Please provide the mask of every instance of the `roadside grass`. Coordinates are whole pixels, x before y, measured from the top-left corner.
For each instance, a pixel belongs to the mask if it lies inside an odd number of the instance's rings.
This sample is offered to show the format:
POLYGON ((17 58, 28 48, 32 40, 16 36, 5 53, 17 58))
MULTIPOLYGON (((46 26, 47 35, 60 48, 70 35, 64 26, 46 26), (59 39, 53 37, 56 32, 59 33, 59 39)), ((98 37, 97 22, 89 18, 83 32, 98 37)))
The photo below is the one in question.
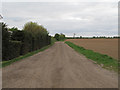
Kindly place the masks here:
POLYGON ((71 47, 76 51, 79 53, 83 54, 85 56, 89 59, 93 60, 94 61, 98 64, 102 66, 104 68, 109 70, 113 70, 117 72, 118 72, 118 60, 115 59, 107 55, 101 54, 97 52, 95 52, 91 50, 86 49, 82 47, 76 45, 71 42, 67 41, 65 43, 71 47))
POLYGON ((54 44, 55 40, 54 41, 52 40, 51 44, 40 49, 32 52, 30 52, 22 56, 20 56, 11 60, 5 61, 0 62, 0 68, 3 67, 7 66, 15 62, 23 59, 38 53, 39 52, 43 51, 47 49, 54 44))

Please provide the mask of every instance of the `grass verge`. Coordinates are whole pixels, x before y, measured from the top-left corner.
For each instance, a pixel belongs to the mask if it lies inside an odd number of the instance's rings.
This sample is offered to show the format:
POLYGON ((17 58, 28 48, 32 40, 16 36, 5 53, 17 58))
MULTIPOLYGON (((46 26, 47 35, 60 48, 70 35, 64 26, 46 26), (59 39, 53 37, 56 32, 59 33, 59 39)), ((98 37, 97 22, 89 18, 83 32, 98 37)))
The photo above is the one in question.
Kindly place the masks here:
POLYGON ((83 54, 85 56, 89 59, 90 59, 96 62, 96 63, 100 65, 104 68, 111 70, 113 70, 117 72, 118 70, 118 60, 114 59, 111 57, 107 55, 101 54, 97 52, 95 52, 91 50, 86 49, 82 47, 76 45, 71 42, 67 41, 65 43, 71 47, 76 51, 79 53, 83 54))
POLYGON ((37 53, 45 50, 46 49, 47 49, 55 43, 53 41, 52 44, 51 44, 40 49, 32 52, 30 52, 22 56, 20 56, 11 60, 7 61, 0 62, 1 66, 0 64, 0 68, 3 67, 7 66, 15 62, 23 59, 33 55, 37 53))

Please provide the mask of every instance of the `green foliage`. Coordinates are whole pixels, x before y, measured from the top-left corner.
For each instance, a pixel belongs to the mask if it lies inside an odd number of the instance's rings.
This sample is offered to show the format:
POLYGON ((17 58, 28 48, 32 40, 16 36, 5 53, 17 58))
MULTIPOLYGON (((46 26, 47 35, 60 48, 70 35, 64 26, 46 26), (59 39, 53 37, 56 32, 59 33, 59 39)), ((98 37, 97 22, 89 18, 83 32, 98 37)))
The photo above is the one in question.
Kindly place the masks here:
POLYGON ((3 30, 2 28, 3 32, 2 31, 3 35, 2 40, 3 38, 2 43, 2 58, 5 62, 5 60, 9 60, 19 56, 20 55, 21 43, 20 41, 10 41, 8 36, 7 39, 5 36, 10 34, 8 32, 4 32, 4 28, 3 30))
POLYGON ((36 24, 38 23, 31 22, 27 22, 29 23, 26 23, 23 29, 24 30, 19 30, 16 28, 15 27, 11 28, 7 28, 7 25, 3 23, 0 23, 2 26, 2 55, 3 53, 2 57, 3 61, 9 60, 17 57, 21 55, 27 54, 28 53, 39 49, 50 44, 51 44, 51 36, 47 35, 49 34, 45 28, 41 25, 36 24))
POLYGON ((0 23, 2 26, 2 59, 6 60, 10 59, 8 58, 9 52, 9 50, 8 52, 9 48, 9 44, 10 34, 8 31, 7 25, 4 23, 0 23))
POLYGON ((103 36, 97 36, 89 37, 85 37, 79 36, 81 37, 66 37, 66 39, 116 39, 120 38, 120 36, 116 36, 112 37, 113 36, 109 37, 103 36))
POLYGON ((59 36, 60 36, 57 32, 54 37, 58 42, 60 40, 59 36))
POLYGON ((117 60, 112 58, 112 57, 98 53, 91 50, 88 50, 82 47, 76 45, 72 43, 67 41, 68 42, 64 42, 67 44, 79 53, 83 54, 84 55, 88 58, 95 61, 97 63, 101 65, 102 63, 103 65, 103 67, 110 70, 118 71, 118 61, 117 60))
POLYGON ((59 37, 60 40, 64 40, 65 39, 65 35, 61 33, 59 37))
POLYGON ((9 29, 8 29, 6 24, 5 23, 0 23, 1 24, 2 24, 2 60, 4 61, 12 59, 19 56, 20 54, 21 44, 20 40, 19 42, 17 41, 11 41, 11 33, 9 31, 9 29))
POLYGON ((23 44, 22 53, 25 54, 32 51, 42 48, 42 47, 50 44, 51 42, 51 38, 48 34, 47 30, 42 26, 37 24, 38 23, 31 22, 27 22, 29 23, 26 23, 23 29, 23 30, 25 34, 23 41, 23 44))
MULTIPOLYGON (((9 54, 7 55, 8 59, 8 60, 12 59, 16 57, 20 56, 21 46, 21 41, 9 41, 9 50, 8 48, 9 52, 8 50, 9 54)), ((2 59, 5 60, 7 59, 2 59)))
POLYGON ((61 33, 61 34, 56 33, 54 37, 57 41, 61 41, 65 39, 65 35, 61 33))
POLYGON ((33 55, 37 53, 45 50, 54 44, 53 42, 52 44, 51 44, 40 49, 32 52, 30 52, 22 56, 20 56, 11 60, 5 61, 2 62, 2 66, 0 66, 0 67, 4 67, 9 65, 15 62, 23 59, 33 55))
POLYGON ((53 37, 51 37, 51 43, 52 45, 55 41, 56 43, 56 39, 53 37))
POLYGON ((11 36, 11 40, 19 41, 23 41, 24 37, 24 31, 20 30, 22 31, 18 30, 15 30, 17 31, 13 31, 11 36))
POLYGON ((9 28, 8 30, 14 32, 12 31, 17 31, 19 29, 15 27, 11 27, 13 28, 9 28))

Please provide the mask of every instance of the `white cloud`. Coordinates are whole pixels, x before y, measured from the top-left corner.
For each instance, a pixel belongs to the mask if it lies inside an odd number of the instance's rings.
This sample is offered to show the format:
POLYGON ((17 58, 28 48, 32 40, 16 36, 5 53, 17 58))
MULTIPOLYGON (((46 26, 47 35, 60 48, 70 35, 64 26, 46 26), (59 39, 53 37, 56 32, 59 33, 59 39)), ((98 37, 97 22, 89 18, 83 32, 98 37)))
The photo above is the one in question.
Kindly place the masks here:
POLYGON ((117 3, 111 2, 78 2, 74 3, 68 2, 38 2, 40 3, 32 2, 33 3, 26 2, 20 3, 22 2, 15 3, 17 2, 4 2, 3 5, 3 9, 2 7, 4 20, 9 26, 16 26, 20 28, 22 28, 25 23, 29 21, 34 21, 39 23, 46 27, 52 35, 56 33, 56 32, 60 33, 64 33, 69 36, 70 35, 72 36, 73 33, 77 33, 78 36, 83 35, 87 36, 91 35, 95 35, 95 31, 96 33, 96 35, 117 35, 117 20, 118 16, 117 3))
MULTIPOLYGON (((2 2, 117 2, 120 0, 2 0, 2 2)), ((74 3, 76 4, 78 3, 74 3)))
POLYGON ((84 19, 79 17, 69 17, 64 19, 73 20, 84 21, 88 21, 88 19, 84 19))

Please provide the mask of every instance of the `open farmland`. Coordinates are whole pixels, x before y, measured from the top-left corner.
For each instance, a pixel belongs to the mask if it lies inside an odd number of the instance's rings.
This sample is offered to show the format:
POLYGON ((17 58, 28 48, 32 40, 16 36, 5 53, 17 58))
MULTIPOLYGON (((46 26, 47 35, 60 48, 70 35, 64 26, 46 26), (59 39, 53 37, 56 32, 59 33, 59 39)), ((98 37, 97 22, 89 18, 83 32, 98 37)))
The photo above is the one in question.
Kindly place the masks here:
POLYGON ((102 54, 105 54, 112 57, 116 59, 118 59, 118 39, 68 39, 65 41, 69 41, 72 42, 77 45, 81 46, 87 49, 94 50, 92 51, 98 52, 102 54))

